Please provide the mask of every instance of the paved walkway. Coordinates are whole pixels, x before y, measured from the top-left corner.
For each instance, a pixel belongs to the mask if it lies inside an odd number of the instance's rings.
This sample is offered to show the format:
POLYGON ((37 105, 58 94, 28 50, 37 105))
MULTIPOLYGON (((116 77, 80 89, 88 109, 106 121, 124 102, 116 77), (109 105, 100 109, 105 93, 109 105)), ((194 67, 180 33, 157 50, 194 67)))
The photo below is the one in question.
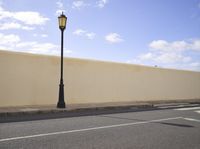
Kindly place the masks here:
POLYGON ((111 113, 128 112, 138 111, 145 110, 151 110, 156 109, 163 106, 166 107, 166 105, 169 105, 169 108, 172 107, 177 104, 185 104, 196 103, 200 103, 200 100, 193 101, 189 100, 190 101, 184 101, 162 102, 158 102, 152 103, 154 102, 148 103, 143 103, 145 102, 137 103, 130 103, 132 102, 126 103, 120 103, 92 104, 82 104, 70 105, 66 105, 66 108, 62 109, 56 108, 56 105, 40 106, 31 106, 11 107, 0 107, 0 122, 4 122, 15 121, 20 120, 18 121, 37 119, 59 118, 64 117, 83 116, 90 115, 107 114, 111 113))
POLYGON ((9 115, 26 114, 31 113, 29 114, 40 113, 51 113, 64 112, 81 111, 92 109, 93 110, 111 109, 115 109, 130 108, 128 107, 135 108, 152 107, 153 105, 149 103, 133 103, 135 104, 127 103, 119 103, 111 104, 107 103, 109 104, 82 104, 66 105, 66 108, 57 108, 56 105, 40 106, 27 106, 9 107, 0 107, 0 116, 7 115, 7 116, 9 115))

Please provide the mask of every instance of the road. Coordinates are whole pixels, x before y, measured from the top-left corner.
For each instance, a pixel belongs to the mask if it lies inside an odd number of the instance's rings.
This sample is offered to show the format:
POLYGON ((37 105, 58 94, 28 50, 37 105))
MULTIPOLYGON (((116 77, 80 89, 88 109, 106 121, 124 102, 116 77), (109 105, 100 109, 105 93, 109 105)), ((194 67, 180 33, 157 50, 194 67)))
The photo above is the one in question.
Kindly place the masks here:
POLYGON ((65 118, 20 122, 4 123, 0 123, 0 149, 73 149, 200 149, 200 105, 191 105, 188 107, 183 105, 173 106, 171 110, 166 106, 160 106, 157 110, 111 114, 65 118))

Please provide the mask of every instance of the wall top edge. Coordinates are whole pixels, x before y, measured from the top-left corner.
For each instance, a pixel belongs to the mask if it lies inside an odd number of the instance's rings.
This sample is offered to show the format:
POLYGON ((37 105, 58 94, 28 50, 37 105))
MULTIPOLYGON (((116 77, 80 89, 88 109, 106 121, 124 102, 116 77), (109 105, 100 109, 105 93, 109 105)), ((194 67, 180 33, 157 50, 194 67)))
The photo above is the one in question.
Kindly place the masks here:
MULTIPOLYGON (((92 59, 82 58, 68 57, 64 57, 65 60, 71 60, 78 61, 82 62, 80 61, 88 62, 103 63, 112 64, 128 66, 132 66, 148 68, 153 69, 168 70, 172 71, 187 72, 199 73, 200 75, 200 72, 199 71, 185 70, 180 69, 166 68, 156 67, 139 64, 126 63, 111 61, 107 61, 92 59)), ((8 50, 4 50, 0 49, 0 54, 6 54, 15 55, 30 56, 39 57, 54 58, 59 59, 60 56, 52 55, 42 54, 30 53, 14 51, 8 50)))

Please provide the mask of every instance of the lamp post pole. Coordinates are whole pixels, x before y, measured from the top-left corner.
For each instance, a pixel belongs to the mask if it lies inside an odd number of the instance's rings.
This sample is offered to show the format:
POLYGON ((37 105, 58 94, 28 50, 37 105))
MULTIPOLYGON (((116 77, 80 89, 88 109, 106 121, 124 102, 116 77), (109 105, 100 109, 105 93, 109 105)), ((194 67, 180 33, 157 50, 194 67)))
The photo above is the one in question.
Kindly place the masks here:
POLYGON ((59 99, 57 104, 57 108, 65 108, 64 94, 64 90, 63 75, 63 46, 64 30, 65 30, 67 17, 62 13, 58 18, 59 20, 59 27, 61 31, 61 68, 60 77, 59 92, 59 99))

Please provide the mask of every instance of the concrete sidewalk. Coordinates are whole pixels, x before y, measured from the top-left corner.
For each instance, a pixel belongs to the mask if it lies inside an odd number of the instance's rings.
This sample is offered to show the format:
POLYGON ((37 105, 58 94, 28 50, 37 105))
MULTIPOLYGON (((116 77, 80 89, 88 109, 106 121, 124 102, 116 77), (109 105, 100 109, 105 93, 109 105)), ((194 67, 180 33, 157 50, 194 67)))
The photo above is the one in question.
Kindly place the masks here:
POLYGON ((136 103, 132 104, 124 103, 119 103, 111 104, 108 103, 104 104, 80 104, 66 105, 66 108, 57 108, 56 105, 38 106, 27 106, 9 107, 0 107, 0 116, 14 116, 26 114, 34 114, 49 113, 53 113, 74 112, 79 111, 94 110, 92 111, 111 109, 115 109, 134 108, 146 108, 153 107, 153 104, 149 103, 136 103))
POLYGON ((66 108, 62 109, 60 109, 56 108, 56 105, 40 106, 31 106, 11 107, 0 107, 0 122, 25 121, 30 120, 44 119, 55 118, 69 117, 80 116, 94 115, 115 113, 130 112, 148 110, 154 110, 158 108, 156 107, 162 106, 175 105, 180 104, 185 105, 193 103, 200 103, 200 100, 191 101, 191 100, 186 101, 186 100, 182 101, 180 100, 178 101, 169 101, 151 102, 147 103, 141 102, 135 103, 137 102, 117 103, 113 103, 93 104, 82 104, 66 105, 66 108))
POLYGON ((0 108, 0 123, 8 122, 25 121, 33 120, 50 119, 67 117, 84 116, 92 115, 107 114, 123 112, 129 112, 147 109, 152 109, 154 105, 147 103, 140 103, 128 105, 126 104, 118 104, 116 103, 115 105, 103 104, 97 104, 99 105, 94 104, 90 104, 72 105, 66 105, 66 108, 62 109, 60 109, 56 108, 56 105, 42 106, 33 106, 13 107, 6 107, 0 108))

